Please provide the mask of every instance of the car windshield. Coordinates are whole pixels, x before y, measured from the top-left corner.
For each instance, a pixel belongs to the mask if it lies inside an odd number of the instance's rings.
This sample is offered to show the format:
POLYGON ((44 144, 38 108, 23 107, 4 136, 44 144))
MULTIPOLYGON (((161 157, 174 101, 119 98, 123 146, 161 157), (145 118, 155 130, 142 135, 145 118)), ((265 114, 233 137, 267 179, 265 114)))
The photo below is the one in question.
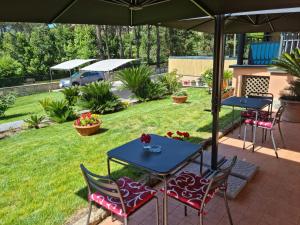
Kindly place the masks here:
POLYGON ((75 72, 77 73, 72 74, 71 78, 75 78, 79 77, 80 73, 79 72, 75 72))

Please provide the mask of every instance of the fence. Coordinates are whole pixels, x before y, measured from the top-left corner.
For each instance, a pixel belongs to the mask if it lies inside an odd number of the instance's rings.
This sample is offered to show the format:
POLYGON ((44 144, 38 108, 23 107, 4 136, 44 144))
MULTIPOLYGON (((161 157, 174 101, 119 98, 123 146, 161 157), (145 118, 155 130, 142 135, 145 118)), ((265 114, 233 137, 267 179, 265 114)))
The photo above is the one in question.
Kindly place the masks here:
POLYGON ((16 86, 0 88, 0 94, 6 94, 12 92, 16 93, 19 96, 23 96, 37 93, 46 92, 50 90, 58 89, 59 87, 59 82, 51 82, 53 83, 48 82, 46 83, 41 83, 31 84, 16 86))

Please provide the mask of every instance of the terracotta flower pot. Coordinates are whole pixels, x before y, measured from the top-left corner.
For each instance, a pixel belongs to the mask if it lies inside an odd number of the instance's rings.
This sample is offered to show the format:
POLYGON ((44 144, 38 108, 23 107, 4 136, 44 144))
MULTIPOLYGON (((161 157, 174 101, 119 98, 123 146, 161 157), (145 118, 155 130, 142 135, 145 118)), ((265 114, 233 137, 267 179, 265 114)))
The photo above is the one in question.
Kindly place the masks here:
POLYGON ((285 107, 285 111, 284 111, 282 116, 282 120, 290 122, 299 123, 300 123, 300 101, 294 101, 281 99, 281 105, 284 105, 285 107))
POLYGON ((97 133, 99 130, 101 123, 97 123, 99 124, 95 124, 90 126, 81 126, 73 125, 77 131, 81 136, 87 136, 97 133))
POLYGON ((179 104, 186 102, 186 101, 188 97, 189 96, 172 96, 173 102, 179 104))

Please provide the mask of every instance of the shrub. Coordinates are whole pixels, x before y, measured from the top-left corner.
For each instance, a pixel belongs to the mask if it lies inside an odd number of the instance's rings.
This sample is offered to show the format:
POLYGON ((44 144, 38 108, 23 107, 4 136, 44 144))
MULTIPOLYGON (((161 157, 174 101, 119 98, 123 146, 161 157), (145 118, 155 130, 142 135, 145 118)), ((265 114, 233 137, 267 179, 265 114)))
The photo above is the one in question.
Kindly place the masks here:
POLYGON ((212 87, 213 77, 213 69, 209 68, 211 69, 208 69, 203 73, 202 78, 205 83, 210 87, 212 87))
POLYGON ((172 95, 175 96, 188 96, 188 93, 185 91, 181 90, 181 91, 176 92, 172 95))
POLYGON ((179 90, 181 86, 180 81, 179 83, 179 78, 180 78, 177 74, 176 70, 173 71, 169 73, 164 74, 164 75, 159 77, 159 81, 167 88, 167 92, 168 94, 172 94, 179 90))
POLYGON ((147 87, 151 81, 150 77, 153 73, 153 71, 150 67, 146 66, 138 66, 140 67, 127 68, 118 72, 116 76, 116 78, 120 80, 123 84, 123 87, 132 91, 135 96, 141 100, 145 100, 149 98, 149 87, 147 87))
POLYGON ((150 67, 146 66, 139 66, 141 67, 129 68, 128 68, 118 72, 116 78, 123 82, 123 88, 131 90, 136 97, 140 100, 143 101, 161 98, 162 97, 167 93, 167 90, 163 83, 159 82, 155 82, 151 81, 151 75, 153 74, 153 70, 150 67))
POLYGON ((61 123, 72 120, 76 117, 73 109, 68 103, 66 100, 53 100, 48 98, 41 101, 40 102, 40 103, 49 117, 54 121, 58 123, 61 123))
POLYGON ((224 73, 223 78, 225 80, 231 80, 233 76, 233 74, 232 70, 226 69, 228 70, 224 70, 224 71, 223 75, 224 73))
POLYGON ((74 106, 76 103, 78 99, 80 91, 79 93, 79 87, 77 86, 71 86, 73 87, 69 87, 62 90, 63 95, 64 93, 65 98, 70 106, 74 106))
POLYGON ((7 93, 9 94, 1 95, 0 96, 0 116, 3 116, 6 110, 13 105, 16 99, 16 95, 13 93, 7 93))
POLYGON ((107 81, 101 81, 99 82, 94 82, 82 87, 81 92, 82 90, 81 101, 81 105, 89 109, 94 113, 109 113, 113 112, 118 111, 124 108, 123 104, 121 102, 117 96, 111 92, 111 84, 107 81))
POLYGON ((29 128, 32 128, 39 129, 41 124, 44 122, 45 118, 45 116, 32 115, 27 119, 24 121, 27 123, 29 128))

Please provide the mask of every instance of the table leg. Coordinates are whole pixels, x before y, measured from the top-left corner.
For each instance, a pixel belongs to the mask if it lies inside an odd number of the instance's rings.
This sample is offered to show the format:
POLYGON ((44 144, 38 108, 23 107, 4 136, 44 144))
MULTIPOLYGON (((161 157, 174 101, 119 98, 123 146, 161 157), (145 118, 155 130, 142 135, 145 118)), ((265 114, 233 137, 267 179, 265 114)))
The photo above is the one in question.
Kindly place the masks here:
POLYGON ((168 205, 167 190, 167 178, 165 175, 164 180, 164 191, 165 189, 164 193, 163 208, 163 223, 164 225, 168 225, 168 205))
MULTIPOLYGON (((254 124, 253 127, 254 125, 253 138, 253 142, 252 140, 253 144, 252 150, 254 153, 255 145, 256 135, 257 125, 254 124)), ((255 121, 259 120, 258 119, 258 111, 256 111, 255 121)))
POLYGON ((107 158, 107 168, 108 176, 110 177, 111 174, 110 169, 110 158, 107 158))

